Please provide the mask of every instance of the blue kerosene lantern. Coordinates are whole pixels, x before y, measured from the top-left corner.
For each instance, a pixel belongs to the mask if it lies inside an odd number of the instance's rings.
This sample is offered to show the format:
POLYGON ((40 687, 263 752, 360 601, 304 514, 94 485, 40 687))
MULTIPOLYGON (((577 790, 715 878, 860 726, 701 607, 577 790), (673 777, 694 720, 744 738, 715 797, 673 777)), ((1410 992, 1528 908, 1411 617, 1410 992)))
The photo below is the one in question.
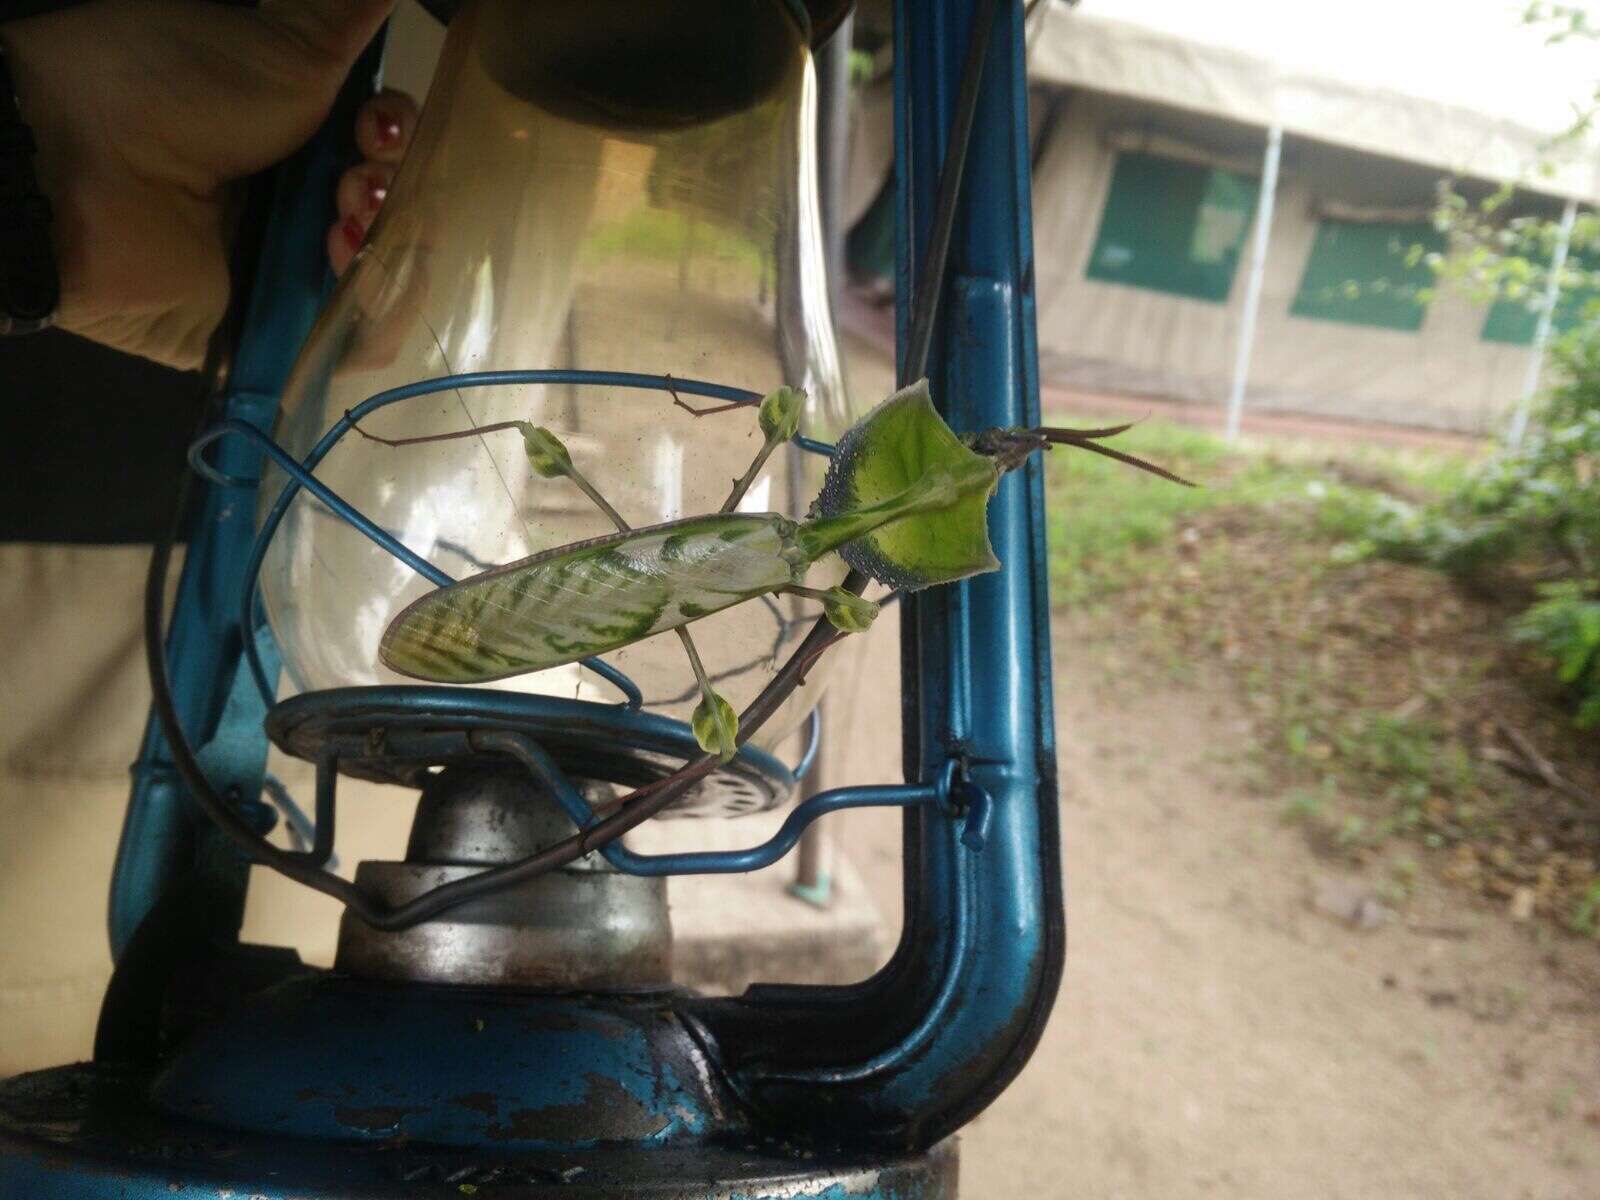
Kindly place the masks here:
MULTIPOLYGON (((413 148, 355 265, 324 305, 320 202, 343 165, 337 135, 371 78, 372 54, 317 142, 281 171, 221 418, 193 455, 205 483, 165 655, 155 640, 156 716, 140 763, 112 900, 118 957, 93 1060, 0 1083, 0 1194, 36 1197, 935 1197, 955 1195, 953 1134, 1020 1071, 1050 1010, 1063 956, 1040 475, 1036 461, 1004 479, 988 511, 999 571, 904 599, 905 784, 818 792, 794 810, 777 837, 747 851, 638 855, 616 839, 649 815, 748 811, 789 802, 803 768, 774 754, 814 705, 824 674, 796 690, 828 628, 803 597, 744 604, 696 624, 697 666, 669 634, 551 669, 474 686, 421 684, 384 666, 378 645, 396 613, 441 583, 608 531, 606 513, 530 470, 511 420, 553 430, 597 490, 634 526, 715 510, 760 438, 751 415, 697 416, 689 408, 748 401, 781 383, 806 390, 799 439, 767 460, 740 507, 804 517, 837 437, 854 419, 833 339, 818 225, 811 48, 842 15, 834 3, 470 0, 437 6, 451 27, 413 148), (908 916, 900 948, 883 972, 853 987, 759 986, 736 998, 708 999, 671 986, 665 876, 754 869, 785 853, 806 824, 831 810, 877 803, 904 808, 908 916), (291 952, 238 942, 252 861, 333 895, 347 907, 333 970, 306 969, 291 952), (341 779, 402 784, 421 793, 404 861, 361 863, 352 882, 329 871, 341 779), (262 779, 268 739, 317 769, 307 849, 273 847, 262 779), (689 721, 702 675, 744 716, 744 745, 729 758, 704 754, 689 721)), ((904 381, 925 373, 956 430, 1038 425, 1021 0, 896 3, 896 181, 900 204, 898 368, 904 381)), ((839 563, 818 586, 861 583, 839 563)))

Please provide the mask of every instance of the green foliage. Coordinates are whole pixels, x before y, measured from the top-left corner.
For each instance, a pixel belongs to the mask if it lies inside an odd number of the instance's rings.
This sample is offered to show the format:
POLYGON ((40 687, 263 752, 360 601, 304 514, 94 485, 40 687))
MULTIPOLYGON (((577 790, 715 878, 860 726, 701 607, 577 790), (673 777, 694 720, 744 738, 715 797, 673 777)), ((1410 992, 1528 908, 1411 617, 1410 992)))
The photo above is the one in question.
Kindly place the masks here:
POLYGON ((1600 938, 1600 880, 1596 880, 1589 887, 1573 912, 1569 924, 1573 931, 1586 936, 1600 938))
MULTIPOLYGON (((1049 529, 1052 596, 1057 603, 1079 605, 1103 600, 1125 589, 1147 583, 1153 564, 1171 559, 1174 540, 1188 519, 1213 509, 1269 507, 1294 513, 1311 523, 1314 531, 1332 540, 1357 541, 1371 529, 1370 513, 1389 500, 1383 493, 1345 483, 1327 470, 1327 453, 1313 447, 1268 452, 1232 446, 1213 434, 1153 420, 1138 424, 1117 440, 1118 448, 1160 464, 1201 485, 1195 488, 1175 487, 1111 461, 1065 449, 1055 451, 1047 461, 1047 486, 1052 519, 1049 529)), ((1346 450, 1341 454, 1378 476, 1430 491, 1454 484, 1461 470, 1454 457, 1438 455, 1421 467, 1391 452, 1346 450)))
POLYGON ((1366 522, 1345 552, 1347 557, 1369 554, 1434 567, 1478 588, 1517 589, 1525 579, 1543 582, 1542 598, 1516 622, 1516 637, 1537 647, 1555 666, 1558 677, 1575 692, 1580 723, 1600 723, 1600 603, 1593 598, 1600 592, 1600 334, 1580 331, 1557 343, 1556 357, 1560 378, 1537 413, 1522 447, 1493 456, 1441 502, 1421 507, 1392 499, 1366 500, 1364 511, 1341 515, 1352 529, 1366 522))
MULTIPOLYGON (((1556 221, 1518 209, 1516 185, 1508 181, 1480 199, 1472 200, 1451 182, 1442 187, 1433 226, 1448 239, 1444 252, 1413 245, 1407 264, 1430 267, 1439 283, 1481 301, 1494 301, 1483 334, 1492 341, 1532 341, 1532 322, 1553 298, 1552 328, 1566 332, 1553 343, 1558 382, 1534 414, 1523 444, 1489 459, 1441 502, 1418 506, 1389 497, 1357 496, 1331 507, 1325 519, 1345 532, 1342 558, 1372 555, 1436 568, 1476 588, 1517 591, 1540 584, 1542 597, 1514 623, 1514 636, 1536 648, 1576 696, 1578 722, 1592 727, 1600 718, 1600 500, 1600 215, 1578 215, 1566 240, 1570 250, 1557 276, 1551 277, 1563 231, 1556 221)), ((1600 38, 1587 6, 1553 0, 1530 0, 1522 14, 1524 24, 1543 28, 1550 43, 1600 38)), ((1588 137, 1600 108, 1600 87, 1576 110, 1571 128, 1547 147, 1550 153, 1588 137)))
POLYGON ((1052 596, 1057 603, 1075 604, 1099 599, 1139 582, 1148 557, 1169 545, 1182 518, 1215 505, 1225 493, 1218 488, 1218 468, 1230 458, 1226 444, 1214 436, 1163 423, 1144 422, 1118 439, 1118 448, 1162 464, 1181 475, 1202 483, 1200 488, 1175 487, 1098 456, 1058 449, 1047 459, 1047 485, 1053 519, 1049 526, 1052 596))
POLYGON ((1397 506, 1375 532, 1382 548, 1393 557, 1407 556, 1461 576, 1478 574, 1495 567, 1520 564, 1553 575, 1592 580, 1600 573, 1600 336, 1588 335, 1563 340, 1557 348, 1557 365, 1564 377, 1544 402, 1521 449, 1492 457, 1442 504, 1421 512, 1397 506))
MULTIPOLYGON (((1581 3, 1566 3, 1559 0, 1530 0, 1522 11, 1523 24, 1544 27, 1547 45, 1555 45, 1571 41, 1600 41, 1600 26, 1595 23, 1587 6, 1581 3)), ((1574 105, 1574 115, 1571 125, 1558 141, 1568 143, 1577 142, 1591 131, 1600 112, 1600 85, 1597 85, 1585 100, 1574 105)))
MULTIPOLYGON (((1521 342, 1532 338, 1526 327, 1512 337, 1510 330, 1494 331, 1505 319, 1498 310, 1506 305, 1536 312, 1544 303, 1560 233, 1559 222, 1529 213, 1512 211, 1516 189, 1508 183, 1474 203, 1449 184, 1442 187, 1433 226, 1448 239, 1443 252, 1413 244, 1412 253, 1433 272, 1438 286, 1449 288, 1480 302, 1496 301, 1484 334, 1492 340, 1521 342)), ((1586 213, 1576 219, 1569 240, 1570 252, 1559 274, 1560 299, 1555 312, 1555 329, 1565 331, 1592 321, 1600 274, 1595 268, 1596 252, 1600 250, 1600 218, 1586 213)))
MULTIPOLYGON (((1448 238, 1448 250, 1423 256, 1441 282, 1479 300, 1496 301, 1483 335, 1491 340, 1520 342, 1528 339, 1528 314, 1543 307, 1559 235, 1559 222, 1532 213, 1516 202, 1518 186, 1509 180, 1487 195, 1473 201, 1451 181, 1442 187, 1433 225, 1448 238), (1524 308, 1523 321, 1510 320, 1513 305, 1524 308)), ((1588 213, 1577 216, 1569 241, 1571 252, 1560 274, 1554 327, 1561 332, 1593 321, 1600 310, 1600 216, 1588 213)), ((1523 7, 1522 23, 1543 30, 1548 44, 1600 40, 1600 32, 1586 6, 1552 0, 1532 0, 1523 7)), ((1544 161, 1528 164, 1533 175, 1554 175, 1558 157, 1588 156, 1584 143, 1591 137, 1600 109, 1599 84, 1575 103, 1569 128, 1545 143, 1544 161)))
POLYGON ((1514 633, 1519 640, 1532 644, 1550 661, 1559 680, 1573 691, 1577 699, 1576 723, 1585 729, 1600 725, 1600 599, 1593 590, 1572 580, 1542 588, 1543 598, 1526 611, 1515 623, 1514 633))
POLYGON ((1430 788, 1448 794, 1464 794, 1475 784, 1475 768, 1465 749, 1432 721, 1373 711, 1350 712, 1329 731, 1335 754, 1352 768, 1410 794, 1396 797, 1407 800, 1421 799, 1430 788))

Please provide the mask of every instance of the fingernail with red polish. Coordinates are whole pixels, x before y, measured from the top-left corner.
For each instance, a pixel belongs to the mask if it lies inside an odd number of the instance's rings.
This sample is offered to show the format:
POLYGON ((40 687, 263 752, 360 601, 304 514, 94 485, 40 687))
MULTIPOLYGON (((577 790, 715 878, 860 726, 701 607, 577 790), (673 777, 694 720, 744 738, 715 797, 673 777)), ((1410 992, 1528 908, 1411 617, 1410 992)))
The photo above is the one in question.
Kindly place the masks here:
POLYGON ((352 216, 345 219, 341 226, 341 232, 350 250, 354 252, 360 249, 365 235, 365 229, 361 222, 352 216))
POLYGON ((399 144, 402 132, 402 123, 398 117, 390 113, 380 111, 375 114, 375 124, 378 143, 382 146, 394 146, 399 144))
POLYGON ((366 194, 366 206, 369 211, 376 211, 386 199, 388 191, 387 183, 380 179, 368 179, 366 194))

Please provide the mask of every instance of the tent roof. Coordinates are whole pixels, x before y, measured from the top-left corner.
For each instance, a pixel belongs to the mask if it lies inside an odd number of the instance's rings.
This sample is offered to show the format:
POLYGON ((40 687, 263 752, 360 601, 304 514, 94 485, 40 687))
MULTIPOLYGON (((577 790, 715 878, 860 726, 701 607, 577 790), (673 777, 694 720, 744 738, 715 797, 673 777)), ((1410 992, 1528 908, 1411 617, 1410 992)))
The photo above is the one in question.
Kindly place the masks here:
POLYGON ((1041 15, 1030 48, 1030 75, 1035 82, 1083 88, 1203 113, 1259 127, 1278 124, 1288 133, 1477 178, 1525 180, 1530 191, 1600 200, 1600 171, 1592 147, 1575 148, 1557 159, 1546 148, 1552 131, 1535 129, 1503 116, 1440 100, 1362 84, 1278 63, 1236 48, 1208 44, 1166 31, 1051 3, 1041 15), (1531 168, 1549 158, 1553 172, 1533 178, 1531 168))

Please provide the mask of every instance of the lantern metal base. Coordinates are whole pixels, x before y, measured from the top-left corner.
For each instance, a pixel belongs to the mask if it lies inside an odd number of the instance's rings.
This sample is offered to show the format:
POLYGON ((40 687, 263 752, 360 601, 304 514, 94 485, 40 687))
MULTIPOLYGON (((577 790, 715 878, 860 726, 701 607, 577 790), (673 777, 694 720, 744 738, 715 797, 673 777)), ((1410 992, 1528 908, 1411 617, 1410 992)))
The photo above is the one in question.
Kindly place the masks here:
MULTIPOLYGON (((486 753, 471 743, 474 733, 512 732, 536 739, 571 778, 638 788, 664 777, 703 753, 687 724, 616 705, 482 689, 428 686, 376 686, 324 690, 295 696, 276 705, 265 719, 268 736, 284 752, 318 764, 333 756, 341 775, 420 789, 439 767, 484 763, 486 753)), ((793 773, 773 755, 748 746, 658 816, 731 816, 767 810, 787 801, 796 785, 793 773)))
POLYGON ((880 1159, 744 1143, 516 1151, 490 1141, 469 1148, 426 1146, 396 1137, 381 1142, 351 1142, 239 1132, 163 1114, 149 1105, 149 1076, 85 1063, 0 1081, 0 1195, 42 1200, 210 1200, 231 1194, 269 1200, 382 1200, 477 1197, 481 1200, 788 1200, 824 1196, 837 1200, 955 1200, 958 1157, 953 1139, 922 1155, 880 1159))

